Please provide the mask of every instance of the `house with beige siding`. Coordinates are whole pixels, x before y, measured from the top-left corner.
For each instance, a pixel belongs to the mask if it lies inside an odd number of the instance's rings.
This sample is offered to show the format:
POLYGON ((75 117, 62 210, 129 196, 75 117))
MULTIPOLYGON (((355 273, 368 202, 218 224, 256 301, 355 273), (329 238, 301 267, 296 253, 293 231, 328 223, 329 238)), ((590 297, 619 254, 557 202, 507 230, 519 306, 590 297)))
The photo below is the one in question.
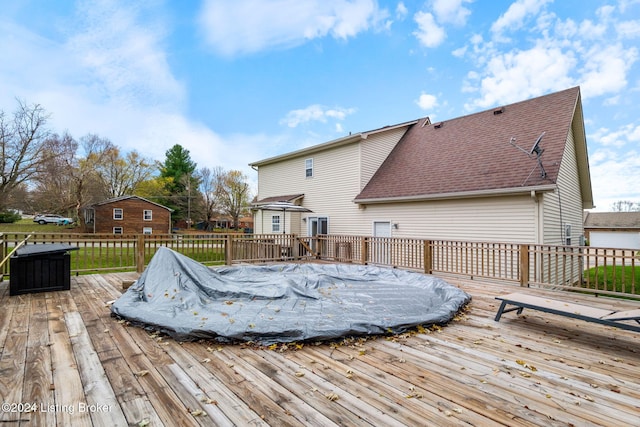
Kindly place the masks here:
POLYGON ((459 117, 432 123, 428 117, 351 135, 325 143, 251 163, 258 174, 258 196, 255 206, 276 201, 289 201, 307 208, 312 212, 283 212, 254 209, 255 233, 293 233, 303 236, 320 234, 363 235, 473 241, 576 245, 583 239, 583 209, 593 208, 592 194, 580 91, 578 86, 563 91, 459 117))

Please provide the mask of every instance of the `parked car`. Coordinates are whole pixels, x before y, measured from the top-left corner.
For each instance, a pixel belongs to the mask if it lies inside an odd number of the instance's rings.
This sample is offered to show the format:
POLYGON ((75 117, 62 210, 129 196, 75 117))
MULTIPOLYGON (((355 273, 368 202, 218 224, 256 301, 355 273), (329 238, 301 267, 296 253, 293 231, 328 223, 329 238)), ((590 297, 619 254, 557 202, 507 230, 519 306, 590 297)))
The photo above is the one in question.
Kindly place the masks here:
POLYGON ((59 225, 64 225, 71 224, 75 221, 73 219, 68 217, 64 217, 60 215, 54 214, 39 214, 34 217, 33 221, 39 224, 44 224, 51 223, 59 225))

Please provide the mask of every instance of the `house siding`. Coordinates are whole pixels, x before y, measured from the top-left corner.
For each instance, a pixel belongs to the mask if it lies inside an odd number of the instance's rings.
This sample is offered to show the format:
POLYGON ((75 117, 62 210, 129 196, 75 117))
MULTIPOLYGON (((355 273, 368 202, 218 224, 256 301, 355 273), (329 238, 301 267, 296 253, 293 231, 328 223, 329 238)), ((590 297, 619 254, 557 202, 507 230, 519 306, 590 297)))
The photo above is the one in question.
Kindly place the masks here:
POLYGON ((529 196, 507 196, 503 197, 494 197, 438 201, 379 204, 368 205, 362 212, 357 223, 359 227, 356 234, 371 235, 374 221, 387 221, 397 224, 397 229, 392 228, 392 237, 500 242, 531 242, 535 237, 535 204, 529 196))
POLYGON ((571 245, 579 245, 580 237, 584 233, 583 224, 583 213, 582 208, 583 204, 579 182, 579 174, 577 162, 573 128, 570 129, 559 170, 557 182, 557 189, 553 192, 547 193, 543 196, 544 204, 544 231, 543 244, 565 245, 564 224, 570 224, 572 229, 571 238, 571 245))
POLYGON ((144 227, 151 227, 153 234, 163 234, 171 232, 170 225, 171 212, 168 209, 146 201, 134 198, 130 198, 93 206, 95 213, 94 219, 95 223, 94 229, 96 233, 113 233, 113 227, 122 227, 123 234, 136 234, 143 233, 144 227), (113 220, 113 209, 118 208, 123 209, 123 220, 113 220), (152 221, 146 221, 142 218, 144 210, 152 210, 152 221))
POLYGON ((388 132, 372 135, 368 139, 363 141, 360 145, 360 165, 361 171, 359 191, 363 189, 405 133, 407 128, 404 127, 395 129, 388 132))
MULTIPOLYGON (((360 150, 357 142, 310 155, 306 154, 277 163, 260 166, 258 171, 259 193, 258 199, 287 194, 304 194, 303 205, 313 211, 303 215, 304 217, 315 216, 330 216, 330 233, 347 233, 349 220, 357 213, 358 207, 352 201, 359 190, 360 176, 360 150), (305 178, 305 161, 308 157, 314 160, 314 175, 309 178, 305 178)), ((268 211, 256 211, 255 232, 271 233, 271 217, 282 213, 268 211)), ((307 235, 306 227, 301 223, 301 215, 287 213, 285 232, 307 235)))

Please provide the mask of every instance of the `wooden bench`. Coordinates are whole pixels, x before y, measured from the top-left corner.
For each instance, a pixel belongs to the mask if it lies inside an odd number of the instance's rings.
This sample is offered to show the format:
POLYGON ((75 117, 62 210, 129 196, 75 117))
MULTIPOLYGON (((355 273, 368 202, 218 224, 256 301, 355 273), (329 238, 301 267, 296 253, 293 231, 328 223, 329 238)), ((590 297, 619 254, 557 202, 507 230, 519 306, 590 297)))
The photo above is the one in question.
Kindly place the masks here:
POLYGON ((499 321, 503 313, 515 311, 520 315, 525 307, 526 308, 582 320, 606 325, 633 331, 640 332, 640 309, 636 309, 624 311, 617 311, 597 308, 579 304, 565 302, 557 300, 518 293, 510 294, 496 297, 497 300, 501 300, 502 302, 494 321, 499 321), (638 325, 621 322, 631 320, 637 321, 638 325), (514 306, 509 308, 506 306, 514 306))

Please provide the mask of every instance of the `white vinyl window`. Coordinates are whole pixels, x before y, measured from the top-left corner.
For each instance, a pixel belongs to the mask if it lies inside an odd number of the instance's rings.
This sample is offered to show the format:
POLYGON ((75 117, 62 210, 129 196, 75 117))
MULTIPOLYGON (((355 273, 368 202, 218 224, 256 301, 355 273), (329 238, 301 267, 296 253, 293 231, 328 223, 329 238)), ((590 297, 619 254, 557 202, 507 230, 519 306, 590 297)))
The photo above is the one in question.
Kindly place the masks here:
POLYGON ((313 177, 313 158, 310 158, 305 160, 305 177, 308 178, 313 177))
POLYGON ((152 210, 144 210, 143 213, 143 220, 146 221, 151 221, 152 219, 152 210))
POLYGON ((123 218, 123 209, 121 208, 114 208, 113 211, 113 219, 116 220, 122 220, 123 218))
POLYGON ((279 215, 276 215, 272 216, 272 232, 280 232, 280 217, 279 215))
POLYGON ((113 227, 113 234, 122 235, 123 233, 123 228, 121 227, 113 227))
POLYGON ((143 234, 147 235, 151 235, 152 233, 152 227, 143 227, 143 234))

